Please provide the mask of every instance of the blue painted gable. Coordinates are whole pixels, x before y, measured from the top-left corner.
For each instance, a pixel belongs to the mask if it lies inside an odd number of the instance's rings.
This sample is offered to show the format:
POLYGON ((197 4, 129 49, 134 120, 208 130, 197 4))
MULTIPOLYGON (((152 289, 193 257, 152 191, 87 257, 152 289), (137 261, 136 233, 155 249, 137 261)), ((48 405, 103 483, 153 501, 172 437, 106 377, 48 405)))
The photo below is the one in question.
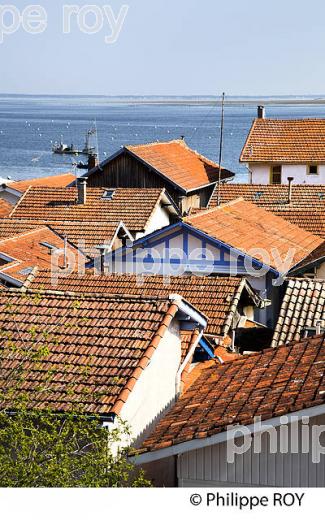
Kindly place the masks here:
POLYGON ((241 275, 252 274, 247 272, 247 265, 257 271, 265 267, 274 274, 279 274, 269 267, 224 243, 209 236, 184 222, 178 222, 144 237, 123 248, 111 253, 107 259, 111 271, 122 273, 145 274, 179 275, 187 273, 207 275, 212 274, 220 274, 241 275))

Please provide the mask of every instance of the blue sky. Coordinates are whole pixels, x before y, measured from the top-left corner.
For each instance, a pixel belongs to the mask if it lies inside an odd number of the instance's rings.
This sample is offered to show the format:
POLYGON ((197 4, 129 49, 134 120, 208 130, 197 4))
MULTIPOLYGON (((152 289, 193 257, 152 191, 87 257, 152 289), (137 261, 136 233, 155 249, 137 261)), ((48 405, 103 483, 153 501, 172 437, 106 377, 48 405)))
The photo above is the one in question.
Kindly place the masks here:
MULTIPOLYGON (((229 95, 256 95, 321 94, 325 92, 325 69, 324 65, 325 47, 325 2, 321 0, 274 0, 267 2, 256 0, 100 0, 96 6, 111 5, 116 16, 124 3, 130 7, 116 44, 105 44, 104 37, 112 32, 106 19, 102 30, 91 36, 80 31, 74 18, 71 19, 71 34, 62 34, 63 4, 87 5, 87 1, 34 0, 46 9, 48 15, 47 30, 42 34, 30 35, 21 28, 11 35, 4 35, 4 40, 0 47, 0 93, 131 95, 219 95, 223 90, 229 95)), ((29 1, 10 0, 21 12, 29 1)), ((11 21, 7 14, 4 20, 8 25, 11 21)), ((95 20, 89 16, 89 25, 95 20)))

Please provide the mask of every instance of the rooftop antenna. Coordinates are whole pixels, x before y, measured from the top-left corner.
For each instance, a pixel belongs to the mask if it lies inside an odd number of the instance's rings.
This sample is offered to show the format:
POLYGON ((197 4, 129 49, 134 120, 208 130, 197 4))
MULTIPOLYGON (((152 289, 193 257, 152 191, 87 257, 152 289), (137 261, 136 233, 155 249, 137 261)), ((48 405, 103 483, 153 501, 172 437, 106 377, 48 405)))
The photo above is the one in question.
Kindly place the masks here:
POLYGON ((225 97, 225 93, 222 94, 221 113, 221 124, 220 137, 219 158, 218 179, 218 185, 217 202, 217 206, 220 206, 221 202, 221 167, 223 148, 223 142, 224 120, 224 109, 225 97))

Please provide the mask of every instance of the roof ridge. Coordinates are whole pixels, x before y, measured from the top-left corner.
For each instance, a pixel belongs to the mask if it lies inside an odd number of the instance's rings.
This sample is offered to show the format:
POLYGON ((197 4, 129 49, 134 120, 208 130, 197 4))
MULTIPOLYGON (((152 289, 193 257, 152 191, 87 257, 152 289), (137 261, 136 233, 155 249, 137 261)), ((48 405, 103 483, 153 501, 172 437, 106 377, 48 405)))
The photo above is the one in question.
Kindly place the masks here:
MULTIPOLYGON (((24 295, 26 296, 30 295, 53 296, 69 298, 76 297, 80 297, 84 300, 97 300, 99 299, 107 301, 108 300, 132 300, 136 301, 139 300, 145 302, 145 301, 152 302, 160 301, 163 302, 173 303, 168 296, 149 296, 115 293, 108 294, 98 293, 84 293, 76 291, 65 291, 50 289, 30 289, 25 287, 24 295)), ((5 290, 0 293, 0 296, 6 292, 9 294, 15 293, 22 294, 21 288, 10 288, 5 290)))

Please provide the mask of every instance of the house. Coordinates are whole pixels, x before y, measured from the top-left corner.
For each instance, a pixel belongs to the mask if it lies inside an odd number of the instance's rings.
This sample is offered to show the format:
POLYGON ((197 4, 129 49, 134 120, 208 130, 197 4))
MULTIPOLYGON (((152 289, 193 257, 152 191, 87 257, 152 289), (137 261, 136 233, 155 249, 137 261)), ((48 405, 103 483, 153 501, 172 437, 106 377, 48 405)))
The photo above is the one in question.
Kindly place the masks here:
POLYGON ((45 226, 61 237, 67 239, 70 244, 72 244, 88 258, 96 258, 99 254, 99 249, 103 246, 110 251, 121 247, 127 241, 133 242, 133 237, 126 227, 122 222, 95 222, 63 221, 31 220, 7 218, 5 219, 0 219, 0 239, 11 238, 23 232, 45 226))
MULTIPOLYGON (((192 208, 206 207, 216 184, 219 180, 219 165, 203 156, 197 152, 189 148, 183 139, 166 142, 159 142, 134 146, 125 146, 103 162, 85 174, 91 187, 112 186, 119 188, 165 188, 184 215, 192 208)), ((220 174, 221 181, 225 182, 234 178, 234 173, 222 168, 220 174)))
POLYGON ((247 163, 252 184, 287 184, 291 178, 294 184, 313 184, 320 185, 325 184, 325 119, 301 119, 291 120, 270 119, 265 117, 264 107, 258 107, 258 116, 253 123, 240 157, 240 162, 247 163))
MULTIPOLYGON (((220 193, 221 203, 224 204, 241 197, 245 200, 272 212, 290 222, 308 231, 325 239, 325 185, 294 185, 296 184, 285 185, 239 184, 229 183, 220 185, 220 193)), ((218 194, 216 189, 210 201, 209 208, 217 207, 218 194)))
POLYGON ((258 308, 263 308, 270 302, 265 302, 252 288, 245 278, 227 276, 221 277, 179 276, 166 278, 158 275, 145 276, 141 278, 135 275, 117 274, 95 275, 90 269, 82 277, 77 271, 66 276, 63 274, 54 280, 50 271, 40 270, 29 279, 28 288, 35 290, 55 290, 63 292, 72 292, 104 294, 124 294, 148 297, 166 297, 170 294, 179 294, 205 315, 209 321, 203 335, 209 342, 214 353, 219 345, 228 347, 233 351, 237 350, 237 336, 241 335, 243 329, 256 329, 257 336, 259 331, 264 332, 264 328, 254 320, 254 311, 258 308))
POLYGON ((75 175, 68 173, 67 174, 63 174, 45 177, 30 179, 23 180, 19 181, 7 180, 0 185, 0 202, 5 201, 12 207, 15 205, 30 186, 37 187, 43 186, 48 187, 64 187, 75 182, 75 175))
POLYGON ((255 320, 272 328, 275 324, 279 308, 279 288, 282 278, 319 246, 323 243, 322 239, 313 235, 275 215, 251 203, 239 199, 228 204, 198 213, 170 226, 146 236, 127 247, 108 256, 109 269, 113 272, 140 274, 182 275, 186 273, 205 275, 221 275, 244 276, 253 288, 258 291, 262 298, 272 300, 272 306, 256 310, 255 320))
POLYGON ((202 487, 256 487, 260 486, 279 487, 325 487, 325 465, 324 450, 320 441, 320 434, 324 431, 325 419, 325 348, 324 335, 304 340, 218 365, 210 362, 198 367, 196 375, 192 374, 192 383, 175 404, 159 422, 143 443, 134 460, 140 466, 146 469, 155 486, 202 487))
POLYGON ((276 347, 294 341, 298 341, 307 336, 311 336, 318 334, 325 333, 325 280, 291 279, 286 282, 286 288, 272 342, 272 347, 276 347))
POLYGON ((2 333, 0 364, 0 385, 3 400, 4 391, 12 388, 19 393, 24 392, 28 406, 60 412, 70 412, 76 410, 82 413, 99 415, 104 424, 111 426, 118 417, 130 424, 134 439, 142 434, 168 406, 173 403, 180 390, 183 372, 192 359, 206 326, 206 318, 182 297, 175 295, 158 298, 70 293, 66 294, 52 291, 22 291, 13 290, 0 292, 0 326, 2 333), (19 367, 18 382, 12 373, 17 363, 19 367), (33 356, 41 345, 44 355, 33 356))
POLYGON ((123 189, 89 188, 84 180, 80 181, 77 187, 60 188, 34 187, 29 188, 13 210, 10 217, 16 219, 23 219, 40 220, 44 222, 61 222, 61 224, 69 222, 79 222, 80 228, 86 223, 93 223, 94 227, 101 224, 117 224, 122 222, 135 239, 168 225, 179 217, 179 211, 169 196, 165 189, 156 188, 148 189, 123 189))
POLYGON ((87 260, 83 257, 82 253, 55 233, 45 226, 43 226, 22 233, 16 234, 12 237, 0 240, 0 284, 13 287, 22 287, 36 267, 51 269, 52 265, 52 255, 56 252, 60 252, 56 260, 56 264, 58 268, 64 268, 67 255, 71 252, 75 257, 81 256, 84 264, 87 260))

